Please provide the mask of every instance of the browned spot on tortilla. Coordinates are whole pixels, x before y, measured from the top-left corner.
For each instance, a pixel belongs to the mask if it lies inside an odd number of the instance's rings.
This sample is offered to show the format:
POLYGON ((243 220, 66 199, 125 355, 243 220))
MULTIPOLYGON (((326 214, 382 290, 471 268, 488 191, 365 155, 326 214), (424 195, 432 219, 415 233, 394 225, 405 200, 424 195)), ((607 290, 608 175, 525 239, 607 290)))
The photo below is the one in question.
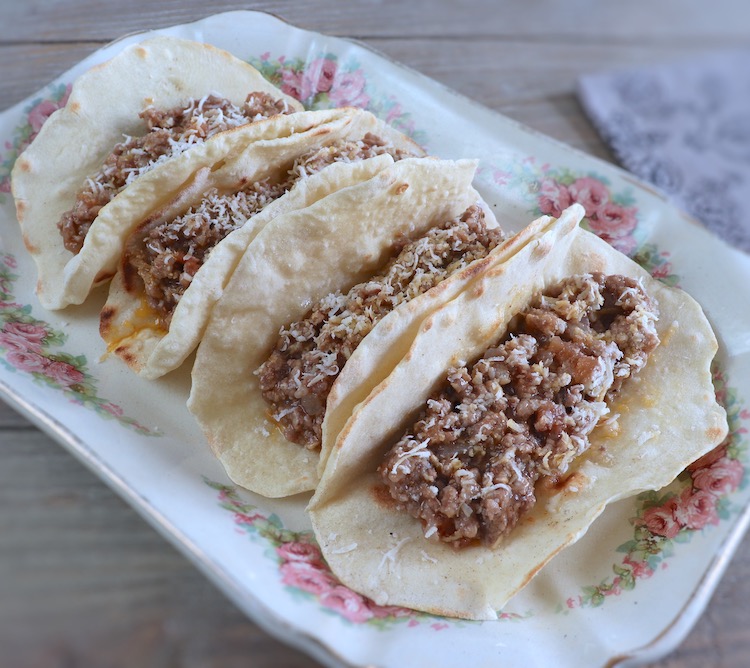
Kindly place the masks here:
POLYGON ((541 240, 535 244, 532 250, 532 257, 541 259, 547 256, 551 252, 553 245, 547 240, 541 240))
POLYGON ((714 426, 707 429, 706 434, 707 437, 711 443, 719 443, 725 437, 727 432, 724 427, 720 426, 714 426))
POLYGON ((484 294, 486 287, 485 282, 480 280, 476 282, 476 284, 472 286, 471 293, 472 297, 476 298, 480 298, 484 294))
POLYGON ((402 183, 398 185, 394 188, 393 194, 396 195, 400 195, 407 191, 409 187, 409 183, 402 183))
POLYGON ((578 493, 584 488, 589 481, 588 477, 580 471, 575 471, 561 481, 561 488, 572 493, 578 493))
POLYGON ((422 325, 421 329, 424 333, 425 332, 429 331, 432 327, 434 323, 434 321, 433 317, 429 317, 427 318, 426 318, 422 325))
POLYGON ((385 484, 381 483, 374 483, 372 486, 370 491, 376 503, 380 506, 389 509, 396 509, 396 502, 391 496, 385 484))
POLYGON ((486 257, 475 261, 468 265, 461 273, 462 280, 471 280, 475 278, 480 274, 484 272, 487 267, 491 262, 491 257, 486 257))
POLYGON ((582 490, 589 480, 586 475, 579 471, 576 471, 566 476, 545 476, 539 479, 536 485, 537 491, 541 492, 552 493, 566 492, 577 493, 582 490))
POLYGON ((105 305, 100 313, 100 323, 99 330, 102 337, 106 338, 111 328, 112 322, 116 314, 116 310, 114 307, 105 305))
POLYGON ((74 101, 67 104, 68 108, 71 112, 76 113, 81 109, 81 104, 75 101, 74 101))
POLYGON ((16 166, 19 170, 23 172, 31 172, 31 164, 28 159, 21 158, 17 160, 16 166))
POLYGON ((540 563, 535 565, 526 575, 522 581, 515 590, 516 592, 521 590, 526 587, 536 574, 555 556, 565 547, 568 545, 570 541, 566 541, 564 545, 559 546, 553 553, 549 555, 540 563))
POLYGON ((136 369, 140 366, 137 359, 131 352, 130 347, 126 344, 119 346, 115 349, 115 353, 129 366, 136 369))
POLYGON ((487 276, 493 278, 500 277, 505 273, 506 269, 505 264, 501 262, 501 264, 496 265, 487 269, 487 276))
POLYGON ((328 127, 317 127, 312 133, 313 136, 324 136, 330 133, 331 129, 328 127))
POLYGON ((144 59, 148 57, 148 50, 141 46, 137 46, 135 50, 136 55, 144 59))
POLYGON ((39 249, 32 243, 28 236, 24 234, 22 238, 23 238, 24 247, 25 246, 29 253, 34 254, 38 253, 39 249))
POLYGON ((137 271, 133 265, 125 258, 121 265, 121 270, 124 289, 129 293, 135 293, 139 284, 139 280, 140 278, 137 271))

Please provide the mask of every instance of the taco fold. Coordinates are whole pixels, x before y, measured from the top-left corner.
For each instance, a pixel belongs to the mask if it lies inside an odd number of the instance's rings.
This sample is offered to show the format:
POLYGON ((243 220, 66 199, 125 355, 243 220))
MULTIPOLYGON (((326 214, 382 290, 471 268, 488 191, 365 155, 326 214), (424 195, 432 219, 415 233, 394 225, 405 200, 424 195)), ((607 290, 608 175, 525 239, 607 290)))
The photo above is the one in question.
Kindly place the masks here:
POLYGON ((426 319, 406 356, 357 409, 340 433, 309 510, 318 541, 331 568, 344 584, 382 604, 405 606, 437 614, 490 620, 554 555, 581 536, 610 501, 669 484, 683 468, 719 443, 727 432, 726 418, 713 393, 710 366, 718 344, 698 304, 682 291, 666 287, 601 240, 576 226, 584 211, 576 204, 504 263, 495 264, 469 284, 461 295, 426 319))
POLYGON ((98 227, 100 218, 108 218, 111 226, 117 228, 117 217, 127 220, 127 210, 111 210, 119 192, 151 171, 164 169, 172 157, 201 145, 208 138, 227 129, 277 115, 303 110, 300 104, 268 83, 255 68, 224 51, 208 45, 162 35, 128 47, 112 59, 85 72, 74 83, 66 106, 51 116, 32 143, 17 160, 12 175, 12 189, 25 244, 36 261, 39 277, 37 292, 43 307, 57 309, 84 301, 92 285, 112 277, 115 259, 102 260, 99 236, 90 233, 98 227))
POLYGON ((270 221, 249 246, 212 314, 196 357, 189 405, 213 450, 235 482, 262 495, 278 497, 313 489, 318 481, 318 469, 332 397, 338 414, 328 431, 334 431, 357 397, 364 398, 374 383, 400 359, 422 314, 450 297, 494 248, 501 248, 502 235, 493 216, 482 209, 479 196, 471 186, 476 164, 472 161, 446 161, 429 159, 405 159, 388 167, 369 180, 338 191, 308 207, 270 221))
POLYGON ((175 179, 171 172, 162 179, 161 193, 175 191, 174 198, 164 209, 149 213, 128 236, 100 321, 100 332, 110 348, 140 375, 153 379, 177 367, 192 351, 202 335, 214 302, 218 299, 243 252, 265 225, 280 215, 309 206, 340 189, 368 179, 395 160, 424 153, 415 143, 369 113, 358 109, 347 108, 328 111, 306 112, 272 119, 223 133, 207 143, 224 146, 222 151, 212 150, 213 165, 198 160, 204 153, 184 157, 195 167, 188 185, 179 190, 182 178, 175 179), (277 138, 248 142, 246 137, 265 124, 277 128, 277 138))

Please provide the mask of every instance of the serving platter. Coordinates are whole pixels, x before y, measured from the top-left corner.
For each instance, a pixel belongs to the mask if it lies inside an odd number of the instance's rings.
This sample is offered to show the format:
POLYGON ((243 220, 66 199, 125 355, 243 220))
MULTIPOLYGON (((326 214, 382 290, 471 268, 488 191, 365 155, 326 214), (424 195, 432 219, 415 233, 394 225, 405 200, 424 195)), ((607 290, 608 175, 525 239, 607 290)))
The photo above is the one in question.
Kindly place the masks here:
POLYGON ((308 496, 271 501, 234 487, 210 453, 185 406, 190 383, 189 366, 157 382, 137 379, 116 359, 107 356, 97 333, 98 314, 107 292, 101 288, 86 305, 55 313, 43 311, 33 293, 37 273, 22 244, 9 191, 9 173, 16 158, 54 110, 64 104, 70 84, 81 72, 154 33, 133 35, 99 50, 33 96, 0 114, 0 387, 7 401, 25 413, 95 471, 211 577, 244 611, 273 634, 333 666, 451 665, 470 658, 476 665, 603 665, 651 660, 679 643, 701 612, 750 519, 747 465, 750 382, 750 317, 736 306, 747 302, 750 258, 727 247, 666 202, 663 196, 614 167, 533 132, 355 43, 301 30, 258 12, 232 12, 155 32, 213 43, 252 63, 273 82, 312 108, 349 105, 365 107, 413 137, 435 156, 480 158, 476 185, 504 228, 515 232, 540 213, 556 213, 570 201, 580 201, 587 210, 586 226, 644 265, 655 277, 685 289, 701 303, 721 342, 715 365, 715 389, 729 416, 730 436, 718 450, 684 473, 669 488, 612 504, 579 542, 559 555, 490 622, 466 622, 378 606, 337 583, 322 561, 304 512, 308 496))

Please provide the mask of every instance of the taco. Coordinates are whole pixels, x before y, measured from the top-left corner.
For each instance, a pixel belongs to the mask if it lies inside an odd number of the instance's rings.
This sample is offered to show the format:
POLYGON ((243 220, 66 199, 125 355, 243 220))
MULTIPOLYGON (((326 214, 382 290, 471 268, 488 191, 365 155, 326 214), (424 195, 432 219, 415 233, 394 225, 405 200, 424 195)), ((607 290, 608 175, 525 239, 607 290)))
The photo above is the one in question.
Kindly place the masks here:
POLYGON ((492 248, 501 249, 502 234, 491 214, 480 207, 480 196, 471 188, 476 162, 408 159, 395 163, 366 182, 344 188, 305 209, 276 218, 263 229, 248 248, 214 310, 196 356, 189 405, 213 450, 235 483, 266 496, 279 497, 313 489, 318 481, 318 466, 327 436, 351 409, 350 402, 366 397, 374 383, 402 357, 421 314, 450 298, 487 257, 492 248), (333 399, 339 415, 333 418, 326 409, 333 399))
POLYGON ((119 55, 81 75, 74 83, 66 106, 51 116, 32 143, 17 160, 12 173, 12 189, 25 244, 36 261, 39 277, 37 292, 43 307, 56 309, 83 302, 92 285, 112 277, 116 258, 100 262, 100 250, 86 242, 91 230, 123 189, 149 171, 163 169, 171 157, 202 144, 208 137, 227 129, 277 115, 300 111, 302 106, 267 82, 255 68, 224 51, 197 42, 161 36, 127 47, 119 55), (76 275, 82 271, 87 276, 82 279, 76 275))
POLYGON ((342 583, 382 604, 399 605, 436 614, 490 620, 559 551, 582 536, 608 502, 668 484, 689 464, 719 443, 727 433, 726 415, 714 397, 710 366, 718 345, 700 306, 682 291, 664 286, 600 239, 576 226, 584 211, 576 204, 505 262, 495 264, 468 284, 461 295, 426 319, 406 356, 356 410, 341 432, 309 509, 315 533, 326 560, 342 583))
MULTIPOLYGON (((424 153, 418 145, 369 113, 352 107, 328 111, 304 112, 228 131, 206 143, 225 145, 226 150, 213 153, 214 164, 197 164, 188 186, 175 192, 174 199, 162 210, 149 213, 129 235, 100 320, 100 333, 113 352, 144 377, 156 378, 176 368, 192 351, 202 336, 213 303, 218 299, 243 252, 264 226, 279 215, 306 207, 340 189, 368 179, 395 160, 424 153), (247 143, 245 136, 254 133, 258 126, 271 124, 278 127, 278 138, 247 143)), ((183 178, 175 179, 171 172, 163 178, 160 193, 170 192, 183 178)), ((184 159, 196 164, 191 154, 184 159)))

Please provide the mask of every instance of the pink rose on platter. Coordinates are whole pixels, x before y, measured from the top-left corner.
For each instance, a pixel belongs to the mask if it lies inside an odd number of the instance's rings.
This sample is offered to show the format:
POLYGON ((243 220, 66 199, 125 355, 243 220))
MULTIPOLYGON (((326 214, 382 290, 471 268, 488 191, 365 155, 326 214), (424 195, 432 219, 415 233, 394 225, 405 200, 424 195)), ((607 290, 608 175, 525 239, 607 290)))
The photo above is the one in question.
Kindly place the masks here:
POLYGON ((9 332, 4 330, 0 332, 0 346, 19 352, 30 351, 38 353, 41 353, 43 347, 38 343, 29 341, 28 339, 14 332, 9 332))
POLYGON ((263 515, 259 513, 255 513, 251 515, 239 511, 234 513, 234 520, 237 525, 247 525, 252 526, 256 521, 260 519, 264 519, 263 515))
POLYGON ((623 564, 630 567, 634 579, 647 578, 651 577, 654 572, 650 567, 646 561, 633 561, 628 554, 623 560, 623 564))
POLYGON ((717 500, 715 496, 703 490, 694 491, 688 487, 680 496, 680 503, 676 514, 681 522, 688 528, 697 530, 703 528, 709 524, 715 525, 719 523, 719 519, 717 511, 717 500))
POLYGON ((10 193, 11 191, 11 185, 10 180, 9 178, 5 178, 1 180, 0 181, 0 193, 10 193))
POLYGON ((678 521, 675 514, 678 507, 677 498, 672 498, 662 505, 649 508, 643 512, 643 521, 646 527, 651 533, 671 539, 678 534, 682 527, 678 521))
POLYGON ((658 279, 662 279, 668 277, 672 272, 672 266, 670 262, 666 262, 660 266, 653 269, 651 272, 652 277, 658 279))
POLYGON ((577 202, 583 206, 587 217, 595 215, 603 205, 609 201, 609 192, 607 187, 600 181, 594 178, 588 177, 578 178, 568 189, 573 202, 577 202))
POLYGON ((559 217, 563 210, 572 204, 571 194, 566 186, 559 183, 553 179, 545 179, 540 183, 539 200, 539 206, 541 213, 555 217, 559 217))
POLYGON ((618 596, 622 594, 621 583, 621 579, 619 576, 614 578, 613 582, 611 587, 603 591, 604 596, 618 596))
POLYGON ((54 361, 49 363, 44 372, 47 377, 64 387, 68 387, 84 381, 85 377, 83 373, 70 364, 62 361, 54 361))
POLYGON ((385 122, 389 124, 393 123, 397 119, 402 115, 403 111, 402 107, 400 103, 395 103, 389 110, 386 117, 385 122))
POLYGON ((637 225, 636 209, 632 207, 624 207, 610 201, 601 206, 593 216, 588 219, 591 230, 618 250, 627 254, 635 249, 636 243, 631 235, 637 225))
POLYGON ((111 402, 108 402, 101 405, 101 408, 108 413, 117 418, 122 417, 124 413, 123 409, 118 405, 111 402))
POLYGON ((13 349, 8 352, 6 359, 11 365, 22 371, 30 373, 45 373, 50 363, 48 359, 37 352, 13 349))
POLYGON ((63 96, 59 101, 49 100, 43 100, 30 110, 28 117, 28 122, 32 129, 32 134, 29 139, 29 142, 34 138, 48 118, 56 111, 66 105, 72 88, 68 86, 63 96))
POLYGON ((742 481, 744 473, 744 466, 737 460, 724 457, 714 462, 710 467, 705 467, 696 471, 693 475, 693 484, 696 489, 703 490, 717 496, 725 495, 737 489, 742 481))
POLYGON ((693 472, 710 466, 722 458, 726 456, 727 450, 726 445, 720 445, 707 453, 687 467, 689 471, 693 472))
POLYGON ((313 93, 311 82, 302 72, 298 72, 291 70, 282 70, 282 81, 280 87, 283 92, 302 102, 307 101, 313 93))
POLYGON ((57 103, 51 100, 44 100, 39 103, 29 112, 28 121, 34 134, 38 133, 41 128, 51 114, 55 112, 59 107, 57 103))
POLYGON ((340 72, 336 75, 329 93, 330 100, 336 106, 350 106, 366 108, 370 101, 369 97, 365 92, 365 77, 361 70, 357 70, 353 72, 340 72))
POLYGON ((351 622, 360 623, 366 622, 374 616, 363 597, 344 586, 338 585, 322 593, 319 598, 322 605, 339 613, 351 622))
POLYGON ((300 542, 291 542, 283 544, 276 548, 277 554, 285 561, 305 562, 312 564, 322 564, 322 558, 320 550, 317 546, 310 543, 300 542))
POLYGON ((569 597, 566 601, 566 605, 569 609, 573 609, 580 606, 582 601, 580 596, 576 598, 572 597, 569 597))
POLYGON ((337 71, 337 65, 335 61, 324 58, 318 58, 310 63, 306 70, 305 75, 309 81, 313 92, 329 92, 333 86, 337 71))
POLYGON ((41 343, 48 334, 47 330, 43 326, 32 324, 17 322, 9 322, 4 326, 2 331, 20 336, 30 342, 35 343, 41 343))
POLYGON ((378 605, 373 602, 370 602, 370 609, 374 617, 379 618, 393 617, 398 618, 409 617, 414 615, 414 611, 408 608, 386 605, 382 606, 378 605))
POLYGON ((338 586, 338 583, 331 574, 309 563, 301 561, 291 561, 283 563, 280 567, 281 579, 283 583, 289 586, 295 587, 319 596, 328 591, 332 588, 338 586))

